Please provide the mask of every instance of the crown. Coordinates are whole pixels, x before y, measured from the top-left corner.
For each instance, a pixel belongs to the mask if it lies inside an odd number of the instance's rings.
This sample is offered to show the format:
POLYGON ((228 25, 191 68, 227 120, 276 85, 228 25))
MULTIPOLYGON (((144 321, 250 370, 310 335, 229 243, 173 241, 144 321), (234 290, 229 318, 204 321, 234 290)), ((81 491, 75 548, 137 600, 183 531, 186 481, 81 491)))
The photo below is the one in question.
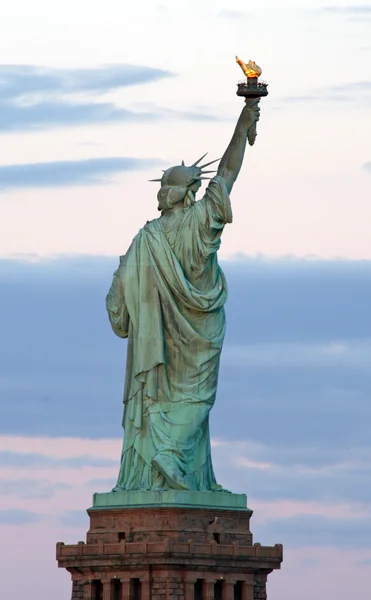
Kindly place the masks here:
POLYGON ((183 159, 181 165, 171 167, 166 170, 163 170, 163 177, 149 180, 151 182, 161 182, 161 186, 184 186, 189 187, 198 181, 207 179, 211 179, 211 177, 204 177, 205 174, 213 173, 217 172, 213 170, 205 171, 204 169, 214 163, 220 161, 220 158, 201 165, 198 164, 204 159, 207 153, 189 166, 186 166, 183 159))

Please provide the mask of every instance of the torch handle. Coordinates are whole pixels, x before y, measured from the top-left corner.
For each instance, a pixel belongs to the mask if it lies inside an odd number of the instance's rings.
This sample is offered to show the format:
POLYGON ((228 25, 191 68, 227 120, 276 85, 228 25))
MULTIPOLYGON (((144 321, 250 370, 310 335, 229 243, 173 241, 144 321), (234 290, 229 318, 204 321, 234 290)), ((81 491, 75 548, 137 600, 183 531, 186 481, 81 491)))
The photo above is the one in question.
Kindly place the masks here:
POLYGON ((247 136, 248 142, 250 146, 253 146, 257 135, 257 122, 255 121, 250 127, 248 130, 247 136))
POLYGON ((259 109, 260 98, 245 98, 245 104, 250 110, 252 114, 253 121, 248 129, 247 136, 248 142, 250 146, 253 146, 257 135, 257 122, 259 119, 260 107, 259 109))

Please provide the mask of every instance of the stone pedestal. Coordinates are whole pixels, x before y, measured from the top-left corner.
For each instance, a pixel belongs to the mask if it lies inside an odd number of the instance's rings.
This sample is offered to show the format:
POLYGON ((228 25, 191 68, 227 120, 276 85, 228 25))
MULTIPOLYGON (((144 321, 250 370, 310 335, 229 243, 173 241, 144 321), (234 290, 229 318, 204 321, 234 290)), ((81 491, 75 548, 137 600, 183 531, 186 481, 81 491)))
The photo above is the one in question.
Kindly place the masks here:
MULTIPOLYGON (((66 568, 72 575, 72 600, 266 600, 266 578, 273 569, 279 569, 282 561, 282 544, 266 547, 253 543, 249 525, 252 511, 246 508, 246 497, 229 494, 230 504, 241 503, 241 498, 245 498, 245 508, 230 508, 215 506, 174 505, 174 498, 168 498, 168 505, 146 506, 112 506, 114 493, 94 496, 94 506, 88 510, 90 525, 86 542, 79 542, 75 545, 57 544, 57 558, 59 567, 66 568), (110 496, 107 507, 102 505, 105 497, 110 496)), ((220 493, 210 493, 216 503, 221 501, 220 493)))

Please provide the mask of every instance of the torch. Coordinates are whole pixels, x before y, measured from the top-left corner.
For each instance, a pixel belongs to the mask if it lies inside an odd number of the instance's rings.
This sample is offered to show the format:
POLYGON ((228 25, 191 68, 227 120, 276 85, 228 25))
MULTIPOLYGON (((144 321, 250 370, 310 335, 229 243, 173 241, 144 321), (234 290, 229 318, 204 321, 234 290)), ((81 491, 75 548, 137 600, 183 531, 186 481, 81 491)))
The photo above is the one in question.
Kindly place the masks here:
MULTIPOLYGON (((262 70, 255 62, 251 60, 246 64, 236 56, 236 61, 240 66, 246 77, 246 81, 242 81, 237 84, 237 95, 245 97, 247 99, 256 100, 253 102, 249 103, 251 107, 258 103, 261 97, 269 95, 267 90, 268 84, 264 81, 259 82, 258 77, 262 74, 262 70)), ((256 129, 256 121, 250 128, 248 132, 248 139, 249 145, 253 145, 257 134, 256 129)))

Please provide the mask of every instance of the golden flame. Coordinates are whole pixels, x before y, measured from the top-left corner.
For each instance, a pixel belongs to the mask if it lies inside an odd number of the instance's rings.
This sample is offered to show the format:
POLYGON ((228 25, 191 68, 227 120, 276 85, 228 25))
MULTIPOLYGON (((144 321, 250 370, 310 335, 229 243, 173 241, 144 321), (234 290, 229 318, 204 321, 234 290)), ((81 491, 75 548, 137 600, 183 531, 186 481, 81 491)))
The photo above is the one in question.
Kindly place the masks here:
POLYGON ((262 71, 260 67, 253 61, 249 60, 250 61, 246 64, 236 56, 236 61, 240 66, 242 70, 247 78, 258 78, 262 73, 262 71))

